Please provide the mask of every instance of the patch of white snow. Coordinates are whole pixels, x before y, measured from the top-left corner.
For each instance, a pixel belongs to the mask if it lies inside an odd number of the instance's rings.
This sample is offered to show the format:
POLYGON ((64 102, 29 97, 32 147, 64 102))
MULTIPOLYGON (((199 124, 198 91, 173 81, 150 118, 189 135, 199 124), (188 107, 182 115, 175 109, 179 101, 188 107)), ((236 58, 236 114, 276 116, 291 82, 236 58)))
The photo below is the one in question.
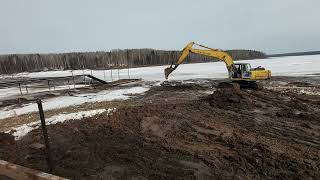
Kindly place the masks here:
MULTIPOLYGON (((78 120, 87 117, 92 117, 98 114, 100 114, 106 112, 109 114, 113 112, 115 112, 116 108, 111 108, 107 109, 101 109, 86 111, 82 111, 74 113, 64 114, 59 114, 46 119, 46 125, 51 125, 64 122, 68 120, 78 120)), ((40 120, 38 120, 38 121, 26 124, 24 124, 18 127, 12 129, 6 132, 7 133, 12 133, 13 136, 15 136, 15 139, 18 140, 24 136, 31 131, 40 127, 41 125, 40 120)))

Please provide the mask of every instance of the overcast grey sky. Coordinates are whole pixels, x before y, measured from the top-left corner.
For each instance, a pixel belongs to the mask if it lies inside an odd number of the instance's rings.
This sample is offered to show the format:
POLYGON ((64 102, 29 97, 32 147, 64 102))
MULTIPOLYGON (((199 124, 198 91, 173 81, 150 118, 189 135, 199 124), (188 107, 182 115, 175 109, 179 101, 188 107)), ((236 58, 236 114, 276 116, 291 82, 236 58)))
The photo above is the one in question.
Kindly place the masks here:
POLYGON ((0 54, 11 53, 37 53, 108 50, 120 48, 145 48, 168 49, 181 49, 188 41, 193 41, 217 48, 224 49, 233 49, 233 48, 262 50, 268 53, 275 53, 301 51, 320 50, 320 0, 314 0, 177 0, 96 0, 0 0, 0 54))

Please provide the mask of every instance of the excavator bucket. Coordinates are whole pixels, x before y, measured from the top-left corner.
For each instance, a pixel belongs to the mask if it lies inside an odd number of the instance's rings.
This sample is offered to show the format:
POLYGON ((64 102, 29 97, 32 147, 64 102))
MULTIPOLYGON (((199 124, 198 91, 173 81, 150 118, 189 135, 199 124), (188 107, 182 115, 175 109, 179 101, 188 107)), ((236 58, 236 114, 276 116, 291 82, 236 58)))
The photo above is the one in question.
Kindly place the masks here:
POLYGON ((173 65, 169 66, 171 67, 165 68, 164 72, 165 74, 165 78, 168 79, 168 77, 175 69, 171 66, 173 65))

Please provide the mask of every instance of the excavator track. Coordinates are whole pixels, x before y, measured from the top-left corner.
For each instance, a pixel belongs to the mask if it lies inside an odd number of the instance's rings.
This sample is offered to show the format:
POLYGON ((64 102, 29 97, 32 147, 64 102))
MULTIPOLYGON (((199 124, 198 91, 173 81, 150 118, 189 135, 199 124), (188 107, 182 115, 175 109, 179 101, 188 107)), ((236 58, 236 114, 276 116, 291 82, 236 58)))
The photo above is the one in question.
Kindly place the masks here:
POLYGON ((218 84, 218 88, 221 89, 231 89, 236 91, 240 91, 240 84, 233 82, 222 82, 218 84))
POLYGON ((233 82, 222 82, 218 84, 218 88, 221 89, 232 89, 236 91, 239 91, 241 89, 246 89, 261 90, 263 89, 263 85, 261 83, 254 81, 235 81, 233 82))
POLYGON ((254 83, 250 85, 253 86, 250 88, 257 90, 262 90, 263 89, 263 85, 261 83, 257 82, 254 83))
POLYGON ((241 88, 246 89, 261 90, 263 89, 263 84, 259 82, 255 81, 234 81, 239 84, 241 88))

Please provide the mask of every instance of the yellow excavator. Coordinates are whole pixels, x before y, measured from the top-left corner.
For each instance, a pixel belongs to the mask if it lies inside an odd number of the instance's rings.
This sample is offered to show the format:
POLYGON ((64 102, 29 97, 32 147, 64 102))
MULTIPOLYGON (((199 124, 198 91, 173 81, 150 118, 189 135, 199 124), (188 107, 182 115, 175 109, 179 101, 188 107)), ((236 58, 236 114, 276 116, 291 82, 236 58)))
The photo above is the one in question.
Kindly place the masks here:
POLYGON ((265 80, 271 78, 271 71, 259 66, 259 67, 255 68, 251 68, 251 65, 248 63, 235 63, 230 55, 222 50, 210 48, 206 46, 192 42, 190 42, 182 51, 182 53, 177 62, 164 70, 165 74, 165 78, 168 79, 168 76, 181 64, 186 60, 187 56, 191 53, 203 55, 215 58, 225 63, 228 71, 229 78, 231 82, 224 82, 219 84, 219 87, 224 88, 234 88, 239 89, 245 87, 256 89, 261 89, 262 85, 259 83, 257 83, 257 80, 265 80), (197 49, 193 48, 194 44, 204 49, 197 49))

